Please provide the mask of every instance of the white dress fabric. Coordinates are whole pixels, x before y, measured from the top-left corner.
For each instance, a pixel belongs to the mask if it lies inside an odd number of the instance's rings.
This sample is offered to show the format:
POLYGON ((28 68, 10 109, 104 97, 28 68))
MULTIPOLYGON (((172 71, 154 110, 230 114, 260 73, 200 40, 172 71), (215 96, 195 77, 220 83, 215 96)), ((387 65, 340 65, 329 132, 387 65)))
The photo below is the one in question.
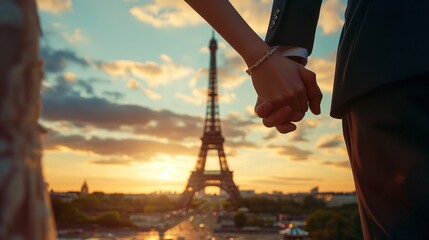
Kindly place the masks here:
POLYGON ((7 77, 0 79, 0 87, 4 93, 0 95, 0 240, 49 240, 56 239, 56 234, 52 211, 45 181, 43 177, 41 164, 42 150, 40 141, 41 129, 38 123, 40 108, 40 96, 41 80, 43 76, 42 69, 43 64, 39 55, 39 43, 40 31, 35 0, 0 0, 0 35, 2 30, 14 28, 20 32, 19 40, 19 59, 10 69, 6 69, 6 73, 0 74, 7 77))

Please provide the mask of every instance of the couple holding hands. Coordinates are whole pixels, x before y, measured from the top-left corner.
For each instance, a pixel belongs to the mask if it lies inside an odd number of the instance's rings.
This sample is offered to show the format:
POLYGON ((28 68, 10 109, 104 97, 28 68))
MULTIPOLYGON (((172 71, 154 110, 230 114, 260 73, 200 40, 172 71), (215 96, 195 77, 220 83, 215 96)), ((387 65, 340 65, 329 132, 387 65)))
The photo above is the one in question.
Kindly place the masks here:
MULTIPOLYGON (((331 117, 342 119, 344 136, 354 177, 364 239, 428 239, 429 215, 429 96, 429 0, 348 0, 345 20, 338 47, 331 110, 331 117)), ((256 34, 227 0, 184 0, 198 13, 241 55, 249 68, 248 72, 258 96, 255 111, 266 127, 275 127, 279 133, 287 133, 296 130, 295 122, 300 121, 308 110, 315 114, 320 114, 321 92, 317 84, 317 75, 304 67, 311 52, 322 0, 274 0, 265 42, 256 34)))

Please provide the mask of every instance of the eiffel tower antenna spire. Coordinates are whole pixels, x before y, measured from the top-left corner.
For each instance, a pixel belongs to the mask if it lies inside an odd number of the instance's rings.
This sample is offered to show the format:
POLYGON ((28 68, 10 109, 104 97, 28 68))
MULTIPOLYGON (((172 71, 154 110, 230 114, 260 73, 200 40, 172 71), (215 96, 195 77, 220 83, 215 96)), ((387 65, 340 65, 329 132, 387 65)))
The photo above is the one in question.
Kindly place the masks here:
POLYGON ((195 193, 203 189, 208 186, 216 186, 228 193, 233 203, 240 204, 241 202, 241 197, 238 189, 233 180, 233 172, 229 170, 223 146, 224 140, 221 131, 221 126, 219 114, 218 96, 217 75, 216 55, 217 47, 217 42, 214 36, 214 30, 209 44, 210 54, 210 64, 209 75, 208 94, 205 121, 203 135, 201 139, 202 143, 195 168, 191 173, 186 187, 180 199, 180 205, 184 208, 188 208, 195 193), (211 149, 218 152, 220 171, 209 171, 205 170, 207 154, 211 149))

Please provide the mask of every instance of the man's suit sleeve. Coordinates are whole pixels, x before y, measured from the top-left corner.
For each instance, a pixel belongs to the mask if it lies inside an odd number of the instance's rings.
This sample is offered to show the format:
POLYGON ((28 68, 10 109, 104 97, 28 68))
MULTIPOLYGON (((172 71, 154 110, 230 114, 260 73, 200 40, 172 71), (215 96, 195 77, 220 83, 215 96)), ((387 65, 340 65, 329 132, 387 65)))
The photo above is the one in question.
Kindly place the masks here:
POLYGON ((322 0, 274 0, 269 26, 265 41, 271 46, 279 45, 282 46, 293 46, 306 48, 309 54, 311 54, 313 46, 314 38, 322 0))

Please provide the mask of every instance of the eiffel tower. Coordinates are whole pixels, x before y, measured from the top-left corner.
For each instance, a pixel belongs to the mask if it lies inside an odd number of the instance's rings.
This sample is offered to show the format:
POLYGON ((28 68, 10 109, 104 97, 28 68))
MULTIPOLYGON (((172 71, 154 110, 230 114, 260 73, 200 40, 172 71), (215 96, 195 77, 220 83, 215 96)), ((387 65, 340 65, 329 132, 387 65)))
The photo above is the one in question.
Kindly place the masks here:
POLYGON ((195 193, 209 186, 213 186, 218 187, 227 193, 230 197, 233 203, 237 205, 241 204, 241 197, 238 189, 233 180, 233 172, 229 170, 223 146, 224 138, 221 133, 221 128, 219 114, 217 83, 217 76, 216 57, 217 43, 213 35, 209 45, 211 55, 210 60, 209 81, 208 94, 204 132, 202 138, 201 137, 202 143, 196 165, 195 170, 191 172, 187 185, 179 201, 180 207, 187 209, 188 208, 195 193), (205 170, 207 156, 208 150, 216 150, 218 153, 220 167, 220 171, 211 171, 205 170))

